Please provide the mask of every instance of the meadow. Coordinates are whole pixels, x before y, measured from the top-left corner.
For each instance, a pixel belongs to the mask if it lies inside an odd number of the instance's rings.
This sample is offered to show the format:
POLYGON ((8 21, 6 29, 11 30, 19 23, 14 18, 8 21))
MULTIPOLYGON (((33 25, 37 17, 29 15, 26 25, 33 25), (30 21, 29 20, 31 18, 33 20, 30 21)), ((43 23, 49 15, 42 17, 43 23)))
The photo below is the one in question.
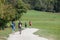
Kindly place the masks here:
MULTIPOLYGON (((41 36, 39 37, 44 37, 49 39, 50 40, 60 40, 60 13, 56 13, 48 12, 37 11, 33 10, 29 10, 27 13, 23 13, 23 14, 20 20, 22 21, 23 25, 24 28, 24 24, 26 21, 29 28, 29 23, 28 25, 29 21, 32 21, 32 28, 38 28, 40 30, 34 33, 35 34, 41 36)), ((8 33, 9 35, 12 31, 10 27, 8 28, 7 28, 4 30, 0 30, 0 38, 3 37, 8 37, 8 33)), ((14 21, 16 22, 16 27, 18 22, 18 21, 14 21)), ((7 24, 10 25, 10 23, 7 24)), ((16 28, 16 30, 17 30, 17 29, 16 28)))
MULTIPOLYGON (((60 13, 55 13, 49 12, 45 12, 30 10, 32 11, 28 11, 25 15, 24 13, 22 17, 21 18, 21 19, 23 23, 26 22, 27 22, 28 25, 29 21, 32 21, 32 27, 35 28, 41 29, 35 33, 33 33, 42 37, 48 38, 50 40, 60 40, 60 13)), ((29 25, 28 26, 29 28, 29 25)))

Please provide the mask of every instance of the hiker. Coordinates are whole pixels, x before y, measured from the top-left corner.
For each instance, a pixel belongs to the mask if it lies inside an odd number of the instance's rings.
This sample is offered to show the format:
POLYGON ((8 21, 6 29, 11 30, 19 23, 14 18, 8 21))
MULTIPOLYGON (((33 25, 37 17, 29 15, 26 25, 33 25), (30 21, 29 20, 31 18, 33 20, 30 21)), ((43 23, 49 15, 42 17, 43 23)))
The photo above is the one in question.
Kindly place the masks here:
POLYGON ((11 26, 12 27, 12 31, 15 32, 15 24, 13 20, 11 26))
POLYGON ((31 28, 32 24, 32 23, 33 22, 29 21, 29 25, 31 28))
POLYGON ((22 25, 21 20, 20 22, 19 20, 18 27, 21 35, 22 25))
POLYGON ((25 21, 25 28, 27 28, 27 23, 25 21))

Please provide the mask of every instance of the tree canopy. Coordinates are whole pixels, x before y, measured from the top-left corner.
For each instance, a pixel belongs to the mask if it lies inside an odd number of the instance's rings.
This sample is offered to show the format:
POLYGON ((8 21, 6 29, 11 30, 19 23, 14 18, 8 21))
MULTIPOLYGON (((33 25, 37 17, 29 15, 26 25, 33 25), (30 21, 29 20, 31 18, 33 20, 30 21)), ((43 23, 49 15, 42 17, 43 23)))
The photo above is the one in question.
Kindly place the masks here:
POLYGON ((26 9, 27 5, 22 2, 22 0, 0 0, 0 27, 6 25, 6 23, 10 21, 19 19, 22 15, 22 14, 27 12, 27 7, 26 9), (1 24, 2 24, 2 25, 1 26, 1 24))
POLYGON ((46 11, 53 12, 60 12, 60 0, 23 0, 24 3, 25 1, 25 3, 30 5, 31 9, 42 11, 46 11))

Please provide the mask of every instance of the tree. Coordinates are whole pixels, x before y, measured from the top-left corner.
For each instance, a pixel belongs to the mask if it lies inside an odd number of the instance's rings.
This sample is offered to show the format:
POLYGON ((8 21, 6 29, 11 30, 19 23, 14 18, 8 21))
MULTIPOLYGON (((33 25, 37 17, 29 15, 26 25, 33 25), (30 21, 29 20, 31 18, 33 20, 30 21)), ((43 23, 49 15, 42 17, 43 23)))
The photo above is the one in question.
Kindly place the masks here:
POLYGON ((26 4, 29 4, 31 8, 31 9, 35 10, 44 11, 55 12, 53 11, 58 12, 60 11, 60 0, 24 0, 22 1, 26 4))
POLYGON ((0 28, 4 29, 4 27, 6 24, 6 23, 10 21, 19 19, 22 15, 23 13, 27 11, 27 8, 25 7, 26 5, 21 1, 23 0, 0 0, 0 9, 1 7, 0 12, 0 24, 3 24, 1 25, 0 26, 0 28), (14 2, 14 3, 13 4, 13 2, 14 2))
POLYGON ((56 12, 60 12, 60 0, 54 0, 54 9, 56 12))

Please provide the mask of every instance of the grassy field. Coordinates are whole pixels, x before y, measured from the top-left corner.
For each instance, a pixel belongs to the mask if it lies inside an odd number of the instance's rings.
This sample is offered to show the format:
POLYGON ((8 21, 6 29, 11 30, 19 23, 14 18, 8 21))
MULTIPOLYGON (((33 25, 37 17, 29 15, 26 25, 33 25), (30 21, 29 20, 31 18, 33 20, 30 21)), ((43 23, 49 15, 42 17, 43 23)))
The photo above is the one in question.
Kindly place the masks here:
POLYGON ((6 30, 0 30, 0 40, 6 40, 6 37, 8 37, 8 34, 11 33, 11 29, 9 28, 4 29, 6 30))
MULTIPOLYGON (((12 30, 10 26, 10 23, 8 23, 6 24, 10 27, 3 29, 5 30, 0 30, 0 40, 6 40, 6 38, 10 35, 8 34, 12 33, 12 30)), ((16 32, 18 30, 17 23, 19 22, 15 21, 16 25, 16 32)))
POLYGON ((60 40, 60 14, 58 13, 45 12, 36 11, 30 10, 32 11, 29 11, 21 17, 21 19, 24 25, 24 22, 27 22, 28 23, 30 19, 32 22, 32 27, 40 29, 40 30, 35 33, 36 34, 37 34, 42 37, 48 38, 50 40, 60 40))
MULTIPOLYGON (((58 13, 45 12, 37 11, 31 10, 26 13, 27 14, 24 13, 20 20, 22 20, 23 26, 24 28, 24 23, 27 22, 27 25, 30 19, 32 22, 32 27, 35 28, 41 29, 34 34, 41 36, 42 37, 48 38, 50 40, 60 40, 60 14, 58 13)), ((9 33, 10 34, 12 32, 11 28, 7 28, 4 30, 0 30, 0 40, 6 40, 1 37, 7 37, 9 33)), ((16 21, 16 26, 18 22, 19 21, 16 21)), ((9 25, 9 24, 8 23, 8 25, 9 25)), ((28 26, 29 28, 29 25, 28 26)), ((17 30, 17 29, 16 28, 16 30, 17 30)))

